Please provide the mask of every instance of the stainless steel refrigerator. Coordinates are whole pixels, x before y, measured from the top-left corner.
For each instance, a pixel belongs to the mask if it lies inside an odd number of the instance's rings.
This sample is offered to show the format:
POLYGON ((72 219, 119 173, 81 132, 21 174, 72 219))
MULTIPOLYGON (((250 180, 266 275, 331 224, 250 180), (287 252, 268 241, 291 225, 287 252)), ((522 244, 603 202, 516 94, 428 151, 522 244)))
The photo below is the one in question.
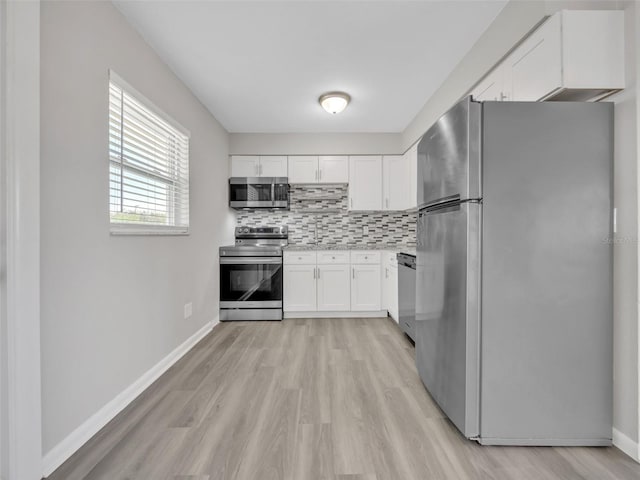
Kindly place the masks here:
POLYGON ((530 102, 474 102, 469 96, 441 117, 423 137, 418 146, 418 201, 416 307, 416 362, 422 381, 431 395, 463 435, 484 444, 523 445, 610 445, 612 430, 612 216, 613 105, 608 103, 530 102))

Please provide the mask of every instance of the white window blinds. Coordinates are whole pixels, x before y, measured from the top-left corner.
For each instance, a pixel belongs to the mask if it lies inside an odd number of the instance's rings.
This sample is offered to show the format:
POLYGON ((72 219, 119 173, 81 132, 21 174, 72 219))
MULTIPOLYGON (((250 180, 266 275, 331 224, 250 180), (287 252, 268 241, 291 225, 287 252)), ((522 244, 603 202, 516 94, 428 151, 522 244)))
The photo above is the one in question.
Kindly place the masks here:
POLYGON ((109 90, 109 147, 110 169, 110 220, 112 233, 187 233, 189 225, 189 135, 164 115, 111 71, 109 90))

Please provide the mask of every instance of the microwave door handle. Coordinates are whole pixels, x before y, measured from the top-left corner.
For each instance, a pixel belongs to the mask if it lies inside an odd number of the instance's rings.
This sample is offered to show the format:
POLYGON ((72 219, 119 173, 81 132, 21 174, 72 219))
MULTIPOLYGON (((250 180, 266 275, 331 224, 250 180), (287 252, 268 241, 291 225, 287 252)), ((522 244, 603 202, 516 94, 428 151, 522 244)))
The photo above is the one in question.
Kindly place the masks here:
POLYGON ((271 201, 272 207, 275 207, 276 202, 275 195, 275 183, 271 183, 271 201))

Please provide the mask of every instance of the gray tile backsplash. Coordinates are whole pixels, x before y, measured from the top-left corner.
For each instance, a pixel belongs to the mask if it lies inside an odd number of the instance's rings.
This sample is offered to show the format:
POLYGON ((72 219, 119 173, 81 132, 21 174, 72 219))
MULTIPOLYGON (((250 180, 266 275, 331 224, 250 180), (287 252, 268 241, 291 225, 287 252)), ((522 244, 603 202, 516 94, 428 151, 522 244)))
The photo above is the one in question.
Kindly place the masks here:
POLYGON ((294 185, 290 187, 290 210, 268 210, 262 209, 240 210, 237 214, 237 223, 241 226, 272 225, 289 225, 289 242, 295 244, 370 244, 415 245, 416 213, 398 212, 349 212, 347 208, 348 196, 348 185, 308 186, 294 185))

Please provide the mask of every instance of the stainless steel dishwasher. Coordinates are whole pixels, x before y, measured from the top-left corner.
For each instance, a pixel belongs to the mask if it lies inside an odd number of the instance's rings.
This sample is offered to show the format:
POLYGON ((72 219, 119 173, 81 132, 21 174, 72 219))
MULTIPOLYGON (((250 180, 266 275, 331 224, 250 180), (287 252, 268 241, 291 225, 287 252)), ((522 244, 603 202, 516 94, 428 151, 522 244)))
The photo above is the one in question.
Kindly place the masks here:
POLYGON ((397 253, 398 265, 398 291, 399 313, 399 324, 401 328, 409 338, 415 342, 414 326, 415 322, 416 277, 416 256, 404 253, 397 253))

